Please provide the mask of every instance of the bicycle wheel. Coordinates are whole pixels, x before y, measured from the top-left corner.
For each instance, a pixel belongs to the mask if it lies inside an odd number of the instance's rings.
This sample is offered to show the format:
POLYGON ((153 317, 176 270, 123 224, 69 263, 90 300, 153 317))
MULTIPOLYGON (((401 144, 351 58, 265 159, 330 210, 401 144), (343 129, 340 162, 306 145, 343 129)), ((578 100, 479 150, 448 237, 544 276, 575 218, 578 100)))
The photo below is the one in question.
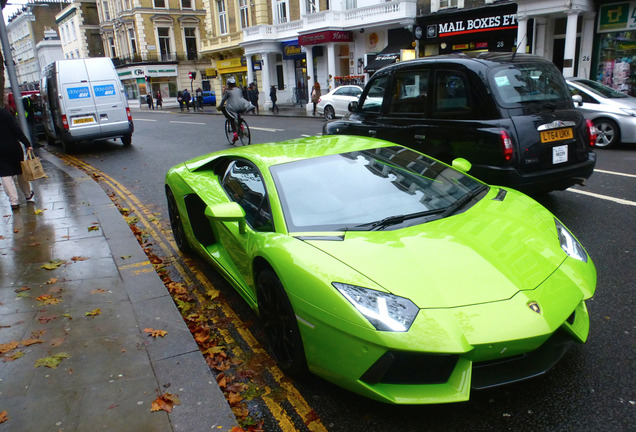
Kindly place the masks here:
POLYGON ((233 140, 232 142, 233 137, 233 133, 230 120, 228 119, 226 119, 225 124, 225 128, 224 126, 226 138, 229 144, 233 144, 233 140))
POLYGON ((249 145, 251 142, 251 135, 249 127, 247 123, 244 119, 241 119, 240 122, 239 133, 239 137, 242 144, 243 145, 249 145))

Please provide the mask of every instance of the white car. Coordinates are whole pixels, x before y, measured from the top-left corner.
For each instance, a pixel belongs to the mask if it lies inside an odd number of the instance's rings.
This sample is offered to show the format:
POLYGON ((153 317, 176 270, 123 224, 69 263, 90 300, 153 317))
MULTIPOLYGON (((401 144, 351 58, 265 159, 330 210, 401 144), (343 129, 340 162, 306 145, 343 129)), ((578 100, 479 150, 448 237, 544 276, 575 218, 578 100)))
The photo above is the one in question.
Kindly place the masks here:
POLYGON ((319 113, 324 116, 326 120, 333 120, 336 116, 341 117, 348 113, 348 106, 350 102, 358 100, 362 92, 362 88, 356 85, 344 85, 334 89, 325 95, 321 96, 316 108, 319 113))
POLYGON ((621 142, 626 143, 636 143, 636 98, 622 93, 595 81, 579 78, 568 78, 567 83, 573 96, 575 106, 583 112, 584 116, 592 121, 597 130, 596 147, 607 148, 614 146, 621 142))

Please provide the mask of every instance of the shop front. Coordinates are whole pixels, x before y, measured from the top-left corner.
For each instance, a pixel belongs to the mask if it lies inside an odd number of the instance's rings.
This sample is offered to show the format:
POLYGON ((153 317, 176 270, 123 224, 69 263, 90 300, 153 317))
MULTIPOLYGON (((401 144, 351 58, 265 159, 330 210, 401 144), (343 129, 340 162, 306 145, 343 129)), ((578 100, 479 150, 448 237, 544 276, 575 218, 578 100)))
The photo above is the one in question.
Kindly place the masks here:
POLYGON ((597 70, 596 80, 621 92, 636 97, 636 1, 628 1, 626 2, 614 3, 600 6, 598 16, 596 60, 597 70))
POLYGON ((307 102, 308 89, 307 80, 307 64, 306 55, 299 44, 297 39, 290 41, 282 42, 282 54, 283 61, 291 61, 294 65, 294 93, 292 99, 293 102, 303 105, 307 102))
POLYGON ((142 98, 151 92, 154 96, 159 90, 164 100, 176 98, 177 88, 178 66, 169 64, 158 64, 156 65, 141 65, 118 68, 117 72, 125 91, 126 96, 130 104, 134 106, 142 98))
POLYGON ((245 57, 235 57, 223 60, 218 60, 216 63, 216 68, 221 79, 221 86, 225 87, 228 78, 233 77, 235 80, 237 86, 242 87, 248 87, 247 76, 247 63, 245 57))
POLYGON ((354 40, 353 33, 349 31, 336 31, 330 30, 321 32, 299 35, 298 39, 298 43, 305 52, 306 66, 305 70, 314 71, 313 74, 308 74, 307 80, 310 86, 315 82, 309 79, 314 78, 321 86, 323 94, 335 87, 335 76, 346 76, 350 75, 350 63, 353 64, 354 53, 353 52, 353 44, 354 40))
POLYGON ((413 30, 415 38, 419 41, 419 57, 442 54, 459 53, 473 53, 493 51, 511 52, 516 48, 517 28, 517 4, 506 4, 498 6, 494 6, 449 12, 444 12, 416 18, 416 23, 413 30))

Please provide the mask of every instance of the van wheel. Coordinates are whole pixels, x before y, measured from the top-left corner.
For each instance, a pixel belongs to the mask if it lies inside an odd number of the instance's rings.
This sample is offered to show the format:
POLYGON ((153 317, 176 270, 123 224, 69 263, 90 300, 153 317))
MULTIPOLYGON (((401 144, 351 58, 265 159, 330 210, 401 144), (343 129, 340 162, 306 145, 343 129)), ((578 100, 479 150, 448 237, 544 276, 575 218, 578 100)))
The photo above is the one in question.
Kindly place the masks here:
POLYGON ((132 142, 132 134, 128 134, 121 137, 121 140, 124 146, 130 146, 132 142))
POLYGON ((594 125, 597 130, 597 137, 596 141, 595 146, 601 148, 610 148, 616 145, 620 140, 620 130, 617 124, 611 120, 607 119, 594 119, 594 125))

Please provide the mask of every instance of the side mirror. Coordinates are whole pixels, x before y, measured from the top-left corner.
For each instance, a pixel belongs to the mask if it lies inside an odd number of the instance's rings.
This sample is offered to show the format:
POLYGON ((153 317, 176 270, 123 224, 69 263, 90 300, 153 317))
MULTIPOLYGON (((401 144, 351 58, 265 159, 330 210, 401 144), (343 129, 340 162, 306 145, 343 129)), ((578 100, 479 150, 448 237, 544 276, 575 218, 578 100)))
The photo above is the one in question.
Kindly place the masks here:
POLYGON ((582 96, 577 94, 578 95, 573 95, 572 98, 573 102, 579 106, 582 106, 583 102, 583 100, 582 96))
POLYGON ((457 158, 452 161, 452 167, 457 170, 462 172, 467 173, 472 167, 471 163, 467 160, 463 158, 457 158))
POLYGON ((245 213, 242 207, 237 202, 228 202, 230 203, 214 204, 216 205, 207 206, 204 213, 207 218, 212 221, 217 221, 238 222, 239 226, 239 232, 243 235, 246 231, 246 226, 245 213))
POLYGON ((358 101, 351 101, 348 105, 348 111, 350 112, 354 112, 358 111, 358 101))

